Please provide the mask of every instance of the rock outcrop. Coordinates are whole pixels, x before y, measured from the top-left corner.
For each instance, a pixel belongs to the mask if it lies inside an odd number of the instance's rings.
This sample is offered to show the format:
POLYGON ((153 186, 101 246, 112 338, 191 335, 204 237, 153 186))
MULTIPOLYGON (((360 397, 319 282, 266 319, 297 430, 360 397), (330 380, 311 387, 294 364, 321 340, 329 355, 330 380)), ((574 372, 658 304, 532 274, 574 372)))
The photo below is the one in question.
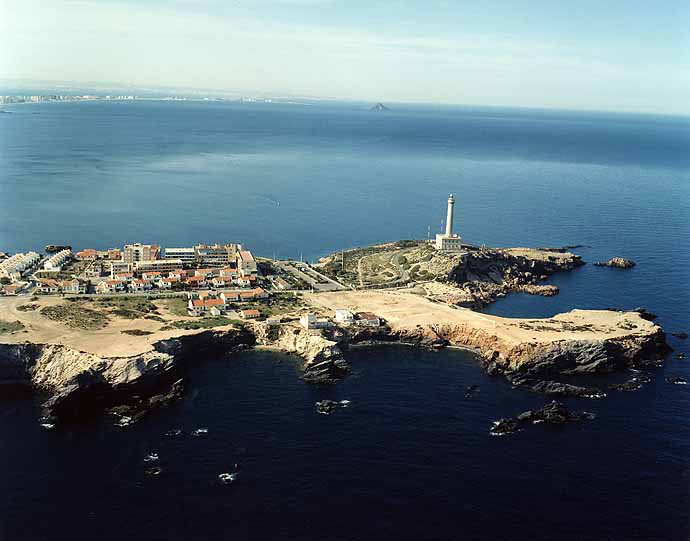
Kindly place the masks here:
POLYGON ((179 387, 170 387, 197 358, 218 352, 235 351, 253 345, 255 337, 246 330, 233 329, 222 331, 207 331, 172 339, 155 342, 150 351, 129 357, 102 357, 56 344, 0 344, 0 380, 24 381, 49 397, 43 405, 46 416, 67 420, 87 416, 104 408, 132 404, 155 406, 161 401, 153 397, 179 391, 179 387))
POLYGON ((269 326, 264 323, 255 323, 253 328, 258 344, 273 347, 285 352, 296 355, 303 360, 303 378, 307 381, 314 383, 332 383, 342 378, 350 370, 350 365, 344 358, 337 341, 328 339, 319 330, 308 330, 296 324, 287 324, 279 326, 269 326))
POLYGON ((628 269, 633 267, 637 264, 632 260, 619 257, 614 257, 609 260, 602 262, 596 262, 592 265, 607 267, 623 269, 628 269))
POLYGON ((548 296, 558 295, 559 291, 556 286, 538 283, 554 273, 571 270, 584 264, 580 256, 567 252, 561 252, 523 248, 493 250, 491 249, 476 250, 460 256, 442 259, 438 257, 439 262, 445 262, 445 268, 440 267, 435 270, 442 280, 458 289, 456 298, 447 300, 459 306, 478 309, 511 292, 521 292, 529 294, 548 296))
POLYGON ((556 401, 552 401, 539 410, 528 410, 512 418, 504 418, 494 422, 490 429, 490 433, 494 435, 503 435, 517 432, 529 425, 544 423, 555 425, 559 425, 568 422, 577 422, 594 418, 594 414, 587 412, 572 412, 563 404, 556 401))

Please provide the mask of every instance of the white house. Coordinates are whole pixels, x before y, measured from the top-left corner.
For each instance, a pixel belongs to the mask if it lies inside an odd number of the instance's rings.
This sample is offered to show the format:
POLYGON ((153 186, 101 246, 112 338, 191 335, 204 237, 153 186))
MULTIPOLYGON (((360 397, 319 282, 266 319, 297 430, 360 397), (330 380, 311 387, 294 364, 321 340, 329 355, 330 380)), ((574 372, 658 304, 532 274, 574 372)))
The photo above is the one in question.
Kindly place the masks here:
POLYGON ((335 309, 335 318, 336 322, 344 324, 350 324, 354 321, 354 317, 353 313, 345 309, 335 309))
POLYGON ((304 328, 309 329, 315 329, 329 327, 330 323, 327 318, 320 318, 314 314, 304 314, 300 319, 300 323, 304 328))

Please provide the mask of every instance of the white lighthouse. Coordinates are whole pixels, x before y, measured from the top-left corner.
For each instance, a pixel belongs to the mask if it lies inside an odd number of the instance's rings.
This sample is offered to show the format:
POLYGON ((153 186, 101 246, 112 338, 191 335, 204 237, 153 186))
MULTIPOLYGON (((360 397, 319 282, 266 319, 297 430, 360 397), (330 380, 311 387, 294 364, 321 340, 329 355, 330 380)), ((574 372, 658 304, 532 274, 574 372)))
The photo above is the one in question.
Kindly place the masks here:
POLYGON ((458 235, 453 233, 453 220, 455 199, 452 193, 450 194, 448 200, 447 215, 446 222, 445 233, 437 234, 436 237, 435 246, 437 250, 448 251, 460 251, 462 248, 462 238, 458 235))

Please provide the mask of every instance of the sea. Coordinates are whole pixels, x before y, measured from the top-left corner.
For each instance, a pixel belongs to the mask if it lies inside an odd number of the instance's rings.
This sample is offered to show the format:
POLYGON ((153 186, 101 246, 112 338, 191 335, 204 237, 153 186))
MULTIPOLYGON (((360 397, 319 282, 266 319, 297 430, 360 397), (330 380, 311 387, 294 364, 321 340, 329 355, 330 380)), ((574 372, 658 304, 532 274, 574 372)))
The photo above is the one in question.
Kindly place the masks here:
MULTIPOLYGON (((147 539, 320 540, 688 540, 690 536, 690 386, 666 383, 667 376, 690 377, 689 340, 667 337, 674 351, 638 392, 607 390, 607 384, 629 380, 633 373, 586 377, 578 381, 607 391, 605 399, 564 399, 569 408, 595 413, 593 421, 554 427, 541 425, 501 438, 488 433, 493 420, 542 406, 548 399, 484 374, 474 353, 454 349, 432 352, 398 346, 360 347, 347 352, 353 372, 336 386, 305 385, 294 358, 274 352, 250 351, 222 358, 200 359, 189 375, 189 392, 179 404, 154 412, 131 426, 119 427, 111 416, 50 430, 40 426, 37 398, 0 396, 0 540, 147 539), (318 415, 314 402, 325 399, 350 401, 331 415, 318 415), (218 475, 236 471, 236 480, 224 484, 218 475)), ((240 242, 260 256, 314 260, 338 250, 392 240, 426 238, 441 229, 449 192, 456 197, 456 231, 476 245, 555 247, 571 244, 589 265, 550 278, 561 290, 556 298, 513 294, 485 308, 485 312, 507 317, 544 317, 575 308, 648 308, 667 332, 690 331, 690 118, 616 113, 392 104, 386 112, 370 112, 368 104, 327 102, 263 103, 152 101, 6 104, 0 117, 0 252, 40 250, 48 243, 103 249, 137 241, 171 247, 216 242, 240 242), (627 271, 590 265, 615 256, 633 259, 638 265, 627 271)))

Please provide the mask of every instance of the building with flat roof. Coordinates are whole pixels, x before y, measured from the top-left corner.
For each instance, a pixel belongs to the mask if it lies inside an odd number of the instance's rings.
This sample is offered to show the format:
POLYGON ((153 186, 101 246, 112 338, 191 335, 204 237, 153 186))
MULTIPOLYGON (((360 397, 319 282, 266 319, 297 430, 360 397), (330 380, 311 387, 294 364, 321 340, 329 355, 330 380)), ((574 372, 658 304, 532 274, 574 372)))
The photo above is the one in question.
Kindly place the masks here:
POLYGON ((129 244, 124 246, 122 257, 123 261, 133 264, 142 261, 152 261, 160 259, 160 246, 154 244, 150 245, 146 244, 136 243, 134 244, 129 244))
POLYGON ((180 260, 186 264, 193 263, 196 259, 196 252, 194 248, 190 247, 166 247, 164 257, 166 259, 173 259, 180 260))
POLYGON ((182 261, 178 259, 177 260, 171 259, 158 259, 160 260, 142 261, 138 261, 134 263, 134 271, 138 273, 151 272, 160 272, 173 271, 179 269, 182 265, 182 261))

